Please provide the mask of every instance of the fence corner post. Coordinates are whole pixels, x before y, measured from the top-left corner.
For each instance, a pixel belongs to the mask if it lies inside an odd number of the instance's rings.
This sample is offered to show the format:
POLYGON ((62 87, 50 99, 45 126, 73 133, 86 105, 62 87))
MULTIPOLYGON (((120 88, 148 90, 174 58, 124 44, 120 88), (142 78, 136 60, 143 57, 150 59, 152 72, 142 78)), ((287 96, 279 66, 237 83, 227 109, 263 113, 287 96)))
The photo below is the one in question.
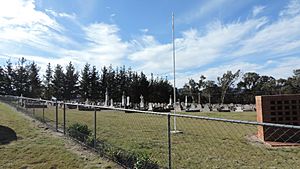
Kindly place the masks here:
POLYGON ((65 136, 66 133, 66 110, 65 101, 63 104, 63 132, 65 136))
POLYGON ((96 125, 97 127, 96 123, 97 119, 97 114, 96 107, 94 107, 94 147, 96 150, 96 125))
POLYGON ((55 125, 56 131, 58 131, 58 103, 56 99, 55 103, 56 107, 55 116, 55 122, 56 120, 55 125))
POLYGON ((170 122, 171 114, 170 112, 167 117, 168 118, 167 122, 168 120, 168 168, 171 169, 172 165, 172 160, 171 155, 172 157, 171 150, 171 126, 170 122))

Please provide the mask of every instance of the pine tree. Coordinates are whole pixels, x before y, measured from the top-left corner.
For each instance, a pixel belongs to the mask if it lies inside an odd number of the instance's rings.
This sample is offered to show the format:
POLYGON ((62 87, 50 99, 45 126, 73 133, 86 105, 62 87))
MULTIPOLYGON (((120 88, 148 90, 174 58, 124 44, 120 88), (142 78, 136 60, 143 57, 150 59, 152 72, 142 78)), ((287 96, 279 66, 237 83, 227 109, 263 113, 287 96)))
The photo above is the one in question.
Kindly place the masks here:
POLYGON ((6 84, 5 79, 5 73, 4 69, 0 66, 0 93, 1 95, 5 95, 6 94, 5 91, 5 82, 6 84))
POLYGON ((29 66, 29 97, 31 97, 36 98, 41 96, 41 81, 38 74, 39 73, 39 69, 35 63, 36 62, 32 62, 29 66))
POLYGON ((51 98, 53 95, 53 83, 52 85, 53 75, 52 77, 53 72, 51 66, 51 65, 52 64, 48 63, 47 67, 44 77, 43 85, 44 83, 43 97, 46 99, 51 99, 51 98))
POLYGON ((29 96, 30 87, 29 76, 29 67, 30 66, 26 65, 26 59, 24 58, 20 58, 22 59, 19 59, 15 72, 14 77, 15 94, 18 96, 22 95, 25 96, 29 96))
POLYGON ((92 94, 89 96, 91 96, 91 100, 95 101, 100 99, 101 94, 101 90, 99 89, 101 89, 100 82, 99 83, 100 78, 95 66, 94 65, 91 72, 90 81, 90 92, 88 93, 92 94))
POLYGON ((12 67, 12 64, 9 59, 6 63, 6 65, 4 69, 5 76, 4 81, 5 82, 4 85, 5 94, 9 95, 13 95, 15 94, 14 92, 13 79, 15 75, 14 75, 15 73, 12 67))
POLYGON ((91 96, 90 94, 91 90, 90 92, 90 77, 91 75, 90 70, 90 66, 87 62, 84 67, 83 71, 81 71, 81 79, 79 83, 80 83, 79 90, 79 92, 83 101, 84 101, 88 98, 89 100, 91 96))
POLYGON ((64 99, 64 95, 65 87, 64 89, 65 83, 65 75, 64 73, 61 65, 57 64, 57 66, 55 68, 52 82, 53 86, 53 95, 59 100, 60 100, 64 99))
POLYGON ((72 63, 70 61, 66 68, 65 81, 65 86, 64 99, 69 100, 77 98, 78 90, 78 72, 76 72, 74 67, 72 63))

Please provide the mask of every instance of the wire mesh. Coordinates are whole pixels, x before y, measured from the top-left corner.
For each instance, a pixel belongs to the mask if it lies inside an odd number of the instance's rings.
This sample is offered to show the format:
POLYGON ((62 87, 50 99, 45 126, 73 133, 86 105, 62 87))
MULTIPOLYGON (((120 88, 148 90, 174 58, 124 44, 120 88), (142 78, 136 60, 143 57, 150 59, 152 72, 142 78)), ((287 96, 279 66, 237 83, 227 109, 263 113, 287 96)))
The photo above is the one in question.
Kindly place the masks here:
POLYGON ((300 141, 299 136, 299 129, 273 127, 235 123, 208 120, 177 117, 177 127, 182 133, 172 135, 172 156, 173 168, 300 168, 300 151, 299 147, 286 147, 288 145, 292 145, 300 141), (265 140, 270 140, 273 142, 265 142, 260 139, 258 135, 259 127, 264 127, 265 131, 265 140), (278 146, 281 145, 285 145, 285 147, 273 147, 269 146, 274 144, 278 146), (291 144, 287 143, 294 142, 291 144))
POLYGON ((101 155, 105 156, 117 162, 127 168, 167 168, 169 157, 171 157, 172 163, 172 168, 300 168, 300 146, 295 146, 300 144, 300 130, 299 126, 294 125, 281 125, 266 123, 260 123, 240 120, 255 120, 255 112, 251 112, 196 113, 193 115, 204 115, 208 117, 185 115, 176 115, 176 127, 179 132, 173 133, 174 127, 173 119, 175 115, 171 114, 171 118, 170 122, 171 129, 168 131, 168 113, 150 113, 142 111, 128 111, 106 107, 97 107, 96 116, 95 120, 95 107, 90 105, 65 104, 65 120, 64 117, 64 105, 61 101, 57 104, 58 112, 56 118, 56 106, 55 102, 47 101, 43 100, 13 97, 3 97, 2 95, 1 100, 13 106, 18 110, 42 122, 55 129, 57 120, 59 131, 63 131, 66 124, 66 135, 82 144, 95 150, 101 155), (168 132, 171 133, 171 144, 168 144, 168 132), (172 156, 168 156, 168 151, 169 145, 171 148, 172 156), (216 119, 215 116, 227 119, 216 119))

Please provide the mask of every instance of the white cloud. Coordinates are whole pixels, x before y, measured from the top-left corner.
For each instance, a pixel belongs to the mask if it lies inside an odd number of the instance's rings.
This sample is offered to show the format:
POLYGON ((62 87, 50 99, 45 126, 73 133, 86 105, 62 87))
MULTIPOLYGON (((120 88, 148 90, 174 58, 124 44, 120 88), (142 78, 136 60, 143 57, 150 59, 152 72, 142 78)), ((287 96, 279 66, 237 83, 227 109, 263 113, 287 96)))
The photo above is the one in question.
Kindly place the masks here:
POLYGON ((255 6, 253 9, 252 14, 254 17, 261 13, 265 8, 265 6, 255 6))
POLYGON ((299 14, 300 12, 300 1, 298 0, 290 0, 288 4, 279 14, 279 16, 294 16, 299 14))

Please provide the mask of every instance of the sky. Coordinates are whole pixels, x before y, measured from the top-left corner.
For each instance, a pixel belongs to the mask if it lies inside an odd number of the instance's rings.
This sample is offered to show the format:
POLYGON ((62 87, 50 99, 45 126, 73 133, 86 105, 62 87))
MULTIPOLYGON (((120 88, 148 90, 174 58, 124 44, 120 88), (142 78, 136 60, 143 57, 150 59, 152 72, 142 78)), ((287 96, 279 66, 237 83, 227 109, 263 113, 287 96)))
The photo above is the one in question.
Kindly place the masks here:
POLYGON ((228 70, 235 71, 239 69, 243 72, 256 72, 262 75, 268 75, 278 78, 285 78, 293 75, 293 69, 300 69, 300 0, 245 0, 241 1, 227 0, 192 0, 186 1, 174 0, 85 0, 0 0, 0 65, 4 65, 9 58, 13 63, 23 56, 29 61, 35 61, 40 67, 41 75, 45 71, 46 65, 50 62, 53 68, 57 63, 65 67, 71 60, 79 71, 87 63, 94 65, 100 70, 104 65, 113 67, 125 65, 136 71, 142 71, 149 76, 152 72, 155 76, 167 78, 172 82, 173 75, 172 48, 172 12, 174 12, 176 59, 176 86, 182 86, 191 78, 199 80, 200 75, 205 75, 207 79, 214 80, 228 70))

